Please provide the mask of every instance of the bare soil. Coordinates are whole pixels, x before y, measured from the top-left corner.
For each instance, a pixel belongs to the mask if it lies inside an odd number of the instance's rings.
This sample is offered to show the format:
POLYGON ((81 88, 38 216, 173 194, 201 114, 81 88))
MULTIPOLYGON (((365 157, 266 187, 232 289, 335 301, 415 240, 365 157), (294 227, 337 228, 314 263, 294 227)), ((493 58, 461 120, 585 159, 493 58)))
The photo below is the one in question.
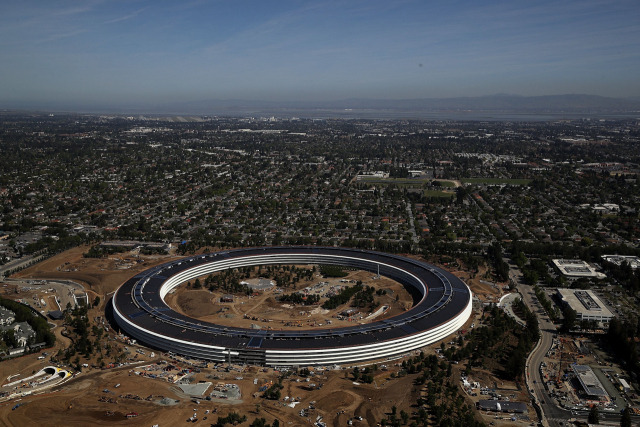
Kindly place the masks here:
MULTIPOLYGON (((350 418, 360 416, 364 419, 353 424, 363 426, 374 426, 390 412, 392 405, 411 414, 416 408, 411 406, 420 394, 414 383, 415 375, 392 379, 391 374, 399 371, 398 361, 389 362, 389 371, 376 371, 374 384, 354 384, 349 375, 350 367, 345 370, 317 372, 308 382, 294 375, 284 380, 281 401, 272 401, 261 398, 258 389, 268 381, 275 381, 280 374, 273 370, 250 366, 238 373, 210 366, 194 376, 193 382, 204 381, 234 383, 240 387, 242 400, 230 402, 201 400, 197 405, 171 382, 131 374, 132 364, 140 360, 174 362, 158 351, 152 360, 149 349, 125 343, 111 330, 103 340, 114 347, 113 355, 122 352, 127 345, 130 353, 125 361, 131 365, 110 369, 86 368, 75 378, 45 394, 25 396, 18 400, 0 403, 0 424, 10 426, 56 426, 85 425, 172 426, 185 425, 196 409, 201 423, 207 409, 212 411, 202 425, 207 425, 233 411, 247 416, 246 427, 256 418, 264 417, 269 423, 278 418, 280 425, 310 425, 320 415, 329 426, 344 426, 350 418), (157 402, 164 397, 179 400, 175 406, 163 406, 157 402), (282 400, 286 396, 299 398, 300 403, 293 408, 282 400), (301 409, 308 408, 312 401, 314 408, 304 418, 299 415, 301 409), (126 419, 125 413, 138 412, 136 419, 126 419), (323 385, 321 389, 310 389, 309 382, 323 385), (137 348, 146 350, 144 356, 136 353, 137 348), (141 400, 124 397, 138 396, 141 400), (116 403, 101 400, 113 399, 116 403)), ((27 278, 52 278, 79 281, 93 294, 101 297, 101 305, 88 311, 91 321, 104 314, 105 301, 124 281, 141 271, 171 258, 168 257, 137 257, 130 253, 113 256, 107 259, 86 259, 81 256, 90 248, 80 247, 67 251, 20 272, 17 276, 27 278)), ((340 309, 319 315, 298 313, 314 309, 310 307, 283 308, 270 290, 252 298, 244 296, 231 304, 219 302, 219 295, 205 291, 180 288, 177 292, 168 296, 167 301, 176 309, 190 316, 199 316, 204 319, 249 327, 252 322, 265 327, 283 320, 304 321, 305 327, 329 319, 338 322, 333 316, 340 309), (244 314, 273 321, 243 319, 244 314)), ((393 291, 387 298, 392 308, 387 316, 395 315, 411 305, 411 299, 399 284, 386 279, 372 280, 371 273, 353 272, 353 279, 358 277, 368 285, 379 286, 393 291), (394 305, 396 294, 400 299, 394 305)), ((6 377, 17 374, 26 377, 50 363, 48 359, 38 361, 36 353, 0 363, 0 382, 7 382, 6 377)), ((54 349, 47 349, 50 355, 70 344, 69 339, 61 335, 62 326, 55 329, 58 340, 54 349)), ((494 294, 494 287, 471 280, 472 290, 494 294)), ((492 378, 481 376, 480 381, 490 383, 492 378)))
MULTIPOLYGON (((348 302, 332 310, 324 310, 320 305, 328 298, 322 298, 319 304, 310 306, 298 305, 277 301, 281 294, 274 288, 260 292, 256 295, 234 294, 234 302, 220 303, 222 292, 190 289, 184 284, 177 288, 164 299, 168 305, 183 314, 201 320, 213 322, 223 325, 250 328, 278 329, 315 328, 327 327, 327 320, 331 321, 331 327, 344 327, 359 323, 367 323, 391 317, 401 313, 412 306, 412 298, 401 284, 385 277, 372 279, 372 273, 361 271, 352 271, 347 277, 340 279, 327 279, 318 277, 314 281, 306 282, 305 287, 321 281, 330 282, 328 286, 353 286, 356 281, 361 280, 364 285, 385 290, 388 294, 374 297, 375 302, 379 304, 378 308, 385 306, 389 307, 383 314, 367 319, 369 315, 377 311, 370 312, 367 308, 361 308, 359 314, 350 319, 341 319, 340 313, 350 307, 348 302), (340 282, 347 279, 353 283, 340 282)), ((296 291, 286 289, 287 293, 296 291)))

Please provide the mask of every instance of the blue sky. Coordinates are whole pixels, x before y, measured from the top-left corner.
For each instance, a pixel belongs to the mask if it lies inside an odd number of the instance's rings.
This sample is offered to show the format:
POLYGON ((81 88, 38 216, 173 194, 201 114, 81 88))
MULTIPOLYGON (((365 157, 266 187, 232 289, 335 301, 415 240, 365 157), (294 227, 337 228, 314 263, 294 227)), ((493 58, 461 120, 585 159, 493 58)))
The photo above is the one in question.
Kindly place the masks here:
POLYGON ((640 95, 640 4, 639 0, 575 1, 474 1, 380 0, 304 1, 274 0, 164 1, 160 0, 26 1, 3 2, 0 14, 0 108, 53 103, 75 105, 135 105, 213 99, 290 100, 329 100, 349 98, 409 98, 475 96, 499 93, 526 95, 581 93, 619 97, 640 95))

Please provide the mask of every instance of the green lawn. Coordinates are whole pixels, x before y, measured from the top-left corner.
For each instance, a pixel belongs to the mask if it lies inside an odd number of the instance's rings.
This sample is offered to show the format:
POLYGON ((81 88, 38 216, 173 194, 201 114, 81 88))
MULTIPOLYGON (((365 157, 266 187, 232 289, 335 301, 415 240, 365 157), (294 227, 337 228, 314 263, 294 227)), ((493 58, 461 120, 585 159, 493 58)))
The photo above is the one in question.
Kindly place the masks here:
MULTIPOLYGON (((412 186, 416 187, 421 186, 430 182, 431 180, 427 178, 381 178, 373 177, 369 178, 365 177, 358 181, 359 182, 374 184, 394 184, 400 186, 412 186)), ((456 187, 454 183, 449 181, 432 180, 439 183, 441 187, 450 188, 456 187)))
POLYGON ((462 183, 481 184, 485 184, 494 185, 498 184, 517 185, 527 185, 533 180, 529 179, 517 179, 495 178, 464 178, 460 180, 462 183))
POLYGON ((440 183, 440 186, 444 187, 451 188, 455 187, 455 183, 449 181, 445 181, 435 180, 433 181, 436 182, 440 183))
POLYGON ((449 192, 434 190, 425 190, 424 195, 427 197, 438 197, 449 198, 454 197, 455 194, 453 192, 449 192))
POLYGON ((371 178, 363 178, 357 182, 372 184, 386 184, 384 185, 394 184, 400 186, 419 187, 425 184, 429 180, 417 178, 413 179, 409 178, 379 178, 373 177, 371 178))

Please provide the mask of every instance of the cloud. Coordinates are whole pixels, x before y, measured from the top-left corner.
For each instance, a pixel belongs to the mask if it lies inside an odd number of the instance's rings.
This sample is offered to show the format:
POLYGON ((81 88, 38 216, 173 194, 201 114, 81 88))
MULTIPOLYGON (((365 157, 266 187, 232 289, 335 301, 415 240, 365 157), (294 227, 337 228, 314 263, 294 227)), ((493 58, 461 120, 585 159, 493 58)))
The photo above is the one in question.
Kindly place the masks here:
POLYGON ((127 15, 112 19, 104 22, 104 24, 111 24, 120 22, 128 20, 134 18, 144 11, 147 8, 142 8, 127 15))
POLYGON ((87 2, 84 6, 70 7, 65 9, 61 9, 53 13, 55 15, 62 16, 75 15, 90 12, 94 10, 96 6, 97 6, 104 2, 104 0, 95 0, 87 2))
POLYGON ((36 41, 36 43, 44 43, 58 40, 72 37, 88 32, 85 28, 76 30, 51 34, 46 37, 36 41))

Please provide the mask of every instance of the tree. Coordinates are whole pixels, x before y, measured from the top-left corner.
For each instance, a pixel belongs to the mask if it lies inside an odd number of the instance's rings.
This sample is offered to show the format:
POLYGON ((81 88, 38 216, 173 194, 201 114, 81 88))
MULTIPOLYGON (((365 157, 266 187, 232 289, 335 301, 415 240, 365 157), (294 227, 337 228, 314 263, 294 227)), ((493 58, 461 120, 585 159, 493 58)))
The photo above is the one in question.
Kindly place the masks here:
POLYGON ((219 417, 217 422, 211 425, 218 427, 223 427, 228 424, 236 425, 236 424, 245 422, 247 418, 246 415, 241 415, 235 412, 232 412, 225 417, 219 417))
POLYGON ((588 423, 593 424, 599 424, 599 414, 596 405, 593 405, 590 410, 589 414, 588 415, 588 423))
POLYGON ((462 186, 456 188, 456 200, 457 204, 461 205, 468 194, 468 192, 466 188, 462 186))
POLYGON ((6 344, 9 348, 13 348, 17 347, 17 341, 14 334, 14 330, 10 329, 6 331, 5 331, 3 335, 2 339, 6 344))
POLYGON ((277 384, 274 384, 266 390, 263 394, 263 398, 265 398, 271 400, 279 400, 281 396, 281 392, 280 389, 284 387, 279 383, 275 383, 277 384))
POLYGON ((512 260, 518 267, 522 269, 528 261, 524 253, 525 252, 519 251, 513 256, 512 260))
POLYGON ((622 427, 630 427, 632 426, 631 419, 631 412, 629 407, 626 407, 623 411, 621 418, 620 425, 622 427))
POLYGON ((532 286, 538 283, 539 277, 538 273, 536 271, 527 269, 528 270, 524 270, 523 275, 523 279, 525 283, 531 286, 532 286))
POLYGON ((407 424, 409 420, 409 415, 406 411, 402 410, 400 412, 400 416, 402 420, 403 424, 407 424))
POLYGON ((357 382, 360 377, 360 374, 359 369, 356 365, 353 370, 353 380, 357 382))
POLYGON ((571 330, 575 325, 575 323, 577 319, 577 315, 576 311, 572 309, 573 308, 567 306, 564 310, 563 313, 563 322, 562 327, 563 331, 567 332, 571 330))

